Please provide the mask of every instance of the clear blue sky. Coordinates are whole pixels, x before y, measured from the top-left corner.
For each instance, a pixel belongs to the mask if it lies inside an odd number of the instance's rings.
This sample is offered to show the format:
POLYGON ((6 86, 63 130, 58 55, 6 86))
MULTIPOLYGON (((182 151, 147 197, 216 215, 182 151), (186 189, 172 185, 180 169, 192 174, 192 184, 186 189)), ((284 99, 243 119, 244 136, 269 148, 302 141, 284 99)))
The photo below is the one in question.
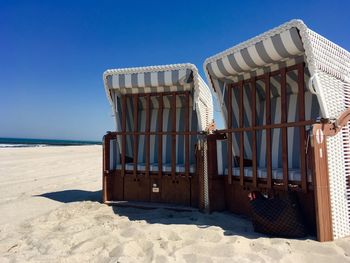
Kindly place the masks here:
POLYGON ((190 62, 196 64, 204 78, 202 65, 205 58, 294 18, 303 19, 307 26, 350 51, 350 1, 178 1, 28 1, 8 1, 0 0, 0 137, 44 138, 100 140, 107 129, 112 131, 114 125, 109 105, 103 89, 102 74, 106 69, 124 67, 190 62))

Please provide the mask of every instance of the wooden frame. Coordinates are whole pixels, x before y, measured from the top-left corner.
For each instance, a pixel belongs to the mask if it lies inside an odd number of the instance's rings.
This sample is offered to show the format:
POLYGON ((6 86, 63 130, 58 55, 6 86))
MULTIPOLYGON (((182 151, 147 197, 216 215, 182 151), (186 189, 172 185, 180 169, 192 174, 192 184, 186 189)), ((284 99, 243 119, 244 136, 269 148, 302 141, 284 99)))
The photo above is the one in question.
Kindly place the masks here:
MULTIPOLYGON (((254 188, 263 187, 267 189, 277 189, 282 188, 286 191, 292 189, 300 188, 306 193, 308 189, 308 184, 306 174, 307 155, 303 150, 300 157, 301 177, 301 182, 290 181, 288 177, 288 128, 298 128, 300 135, 300 140, 299 142, 301 149, 305 149, 306 139, 305 128, 316 123, 316 120, 305 120, 304 75, 304 63, 300 63, 289 67, 285 67, 275 71, 256 77, 234 83, 228 86, 227 95, 228 93, 228 128, 217 132, 227 133, 228 145, 228 167, 232 167, 232 138, 234 133, 238 133, 240 137, 239 154, 239 164, 240 170, 239 183, 242 187, 253 185, 254 188), (271 101, 270 96, 266 96, 266 123, 262 125, 256 125, 256 85, 257 81, 262 81, 265 85, 265 93, 270 95, 270 77, 280 75, 281 105, 281 123, 271 123, 271 101), (296 70, 298 74, 298 98, 299 104, 298 117, 298 121, 292 122, 288 122, 287 115, 287 100, 286 81, 287 73, 296 70), (271 129, 281 129, 283 177, 283 180, 273 180, 272 175, 272 146, 271 129), (265 181, 257 177, 257 152, 256 131, 266 131, 266 159, 267 177, 265 181), (244 157, 244 132, 252 132, 252 166, 253 174, 252 178, 244 177, 244 168, 245 164, 244 157), (244 127, 244 90, 245 85, 250 85, 252 92, 251 97, 252 121, 250 127, 244 127), (232 128, 232 90, 236 88, 239 89, 239 96, 238 100, 239 110, 239 128, 232 128)), ((232 180, 232 171, 228 168, 228 183, 231 184, 232 180)))
MULTIPOLYGON (((210 211, 223 210, 227 209, 234 212, 249 215, 249 210, 246 193, 256 189, 269 193, 272 191, 282 195, 290 191, 296 191, 308 224, 314 226, 317 234, 317 240, 322 242, 333 240, 331 208, 329 184, 326 137, 337 135, 350 120, 350 109, 345 110, 334 122, 327 119, 315 120, 305 120, 305 103, 304 64, 302 63, 246 80, 229 85, 227 92, 228 96, 228 125, 227 129, 214 131, 214 134, 208 136, 208 164, 210 207, 210 211), (218 176, 216 157, 216 140, 228 140, 228 166, 232 168, 232 137, 234 132, 240 134, 244 132, 252 132, 252 155, 253 177, 244 177, 242 186, 242 176, 232 177, 232 171, 228 173, 228 180, 223 176, 218 176), (270 96, 266 96, 266 123, 258 126, 256 122, 256 98, 255 89, 256 81, 260 80, 265 83, 266 94, 270 94, 270 77, 281 74, 281 100, 281 123, 271 123, 271 105, 270 96), (243 107, 242 96, 239 96, 240 124, 238 128, 232 128, 232 89, 237 88, 241 90, 243 85, 249 83, 251 85, 253 94, 250 101, 252 110, 252 127, 243 127, 241 120, 243 107), (299 145, 301 150, 300 157, 301 180, 297 182, 288 180, 288 153, 287 148, 288 130, 291 126, 298 129, 300 134, 299 145), (283 163, 283 180, 272 180, 271 148, 271 129, 282 129, 283 163), (288 122, 287 116, 286 85, 286 74, 293 70, 297 70, 298 96, 298 121, 288 122), (267 179, 256 178, 257 163, 256 158, 256 143, 255 132, 266 130, 266 157, 267 179), (307 169, 311 169, 312 175, 312 183, 307 182, 307 169), (307 136, 305 128, 312 126, 312 130, 307 136)), ((244 166, 240 160, 240 172, 244 166)))
MULTIPOLYGON (((257 149, 256 134, 256 130, 252 131, 252 154, 253 174, 253 187, 256 188, 257 188, 257 149)), ((252 127, 255 127, 256 125, 256 82, 255 79, 252 83, 252 92, 251 96, 252 100, 251 102, 252 114, 252 127)))
MULTIPOLYGON (((240 156, 239 160, 240 170, 240 185, 243 186, 244 184, 244 130, 240 131, 240 156)), ((240 95, 239 100, 239 126, 242 130, 243 127, 244 119, 244 93, 243 86, 244 88, 244 83, 242 80, 239 84, 240 95)), ((228 169, 232 169, 232 167, 231 167, 228 169)))
MULTIPOLYGON (((266 129, 266 139, 267 153, 266 151, 267 157, 267 188, 270 189, 272 188, 272 151, 271 146, 272 148, 271 141, 271 128, 267 126, 271 125, 271 107, 270 96, 266 96, 266 102, 265 100, 266 106, 266 124, 267 128, 266 129)), ((266 78, 264 80, 265 84, 266 94, 270 94, 270 74, 266 73, 264 77, 266 78)))
MULTIPOLYGON (((199 135, 198 131, 191 130, 190 124, 191 96, 191 91, 179 91, 175 92, 154 93, 140 94, 127 94, 120 96, 122 109, 121 118, 121 131, 115 132, 109 132, 104 136, 103 171, 103 200, 106 204, 112 201, 136 201, 155 200, 162 202, 198 206, 203 198, 199 196, 200 188, 197 184, 204 181, 199 178, 203 174, 196 171, 191 173, 190 166, 190 162, 191 154, 196 154, 190 152, 190 137, 199 135), (121 137, 121 169, 111 170, 109 168, 110 153, 109 148, 110 141, 121 137), (184 142, 185 152, 184 161, 184 172, 176 172, 176 145, 178 136, 184 136, 184 142), (172 142, 170 150, 171 152, 171 171, 167 172, 163 171, 163 135, 170 136, 172 142), (158 141, 158 171, 154 172, 150 170, 150 136, 155 136, 158 141), (176 125, 176 119, 181 116, 176 116, 176 103, 178 95, 184 97, 184 130, 178 131, 176 125), (137 161, 139 144, 138 140, 140 136, 145 136, 145 146, 146 150, 145 163, 146 168, 145 171, 139 171, 137 161), (138 123, 138 100, 142 97, 146 97, 146 123, 144 131, 139 130, 138 123), (163 131, 163 120, 164 96, 170 96, 170 100, 171 106, 169 114, 171 126, 170 130, 163 131), (156 97, 159 103, 158 114, 158 130, 151 130, 151 97, 156 97), (133 137, 133 170, 126 170, 126 141, 128 136, 133 137), (126 130, 126 122, 127 100, 133 100, 133 131, 126 130), (157 197, 153 191, 154 185, 162 193, 157 197), (123 193, 116 193, 116 180, 123 185, 121 189, 118 185, 118 191, 123 193), (115 196, 119 197, 119 200, 112 200, 115 196), (189 190, 188 194, 184 193, 189 190)), ((195 156, 202 156, 198 152, 195 156)))
MULTIPOLYGON (((258 189, 268 192, 273 191, 280 193, 295 191, 303 198, 314 196, 306 210, 314 209, 314 213, 317 230, 317 240, 322 241, 333 240, 327 159, 326 136, 336 136, 350 120, 350 109, 343 112, 335 122, 323 119, 320 124, 313 120, 305 120, 304 73, 304 64, 302 63, 233 84, 228 86, 228 128, 207 136, 209 192, 211 204, 210 211, 229 209, 233 211, 242 211, 247 212, 247 207, 240 204, 245 204, 247 191, 258 189), (256 117, 256 82, 260 80, 265 84, 266 94, 270 94, 270 77, 281 74, 281 123, 271 123, 271 103, 270 96, 266 96, 266 123, 257 126, 256 117), (216 153, 216 140, 221 139, 228 139, 228 166, 232 167, 233 158, 232 147, 232 135, 238 132, 241 142, 239 146, 242 157, 239 162, 241 172, 239 177, 234 177, 230 168, 228 178, 217 176, 216 153), (288 128, 294 127, 299 130, 300 136, 299 144, 301 149, 308 147, 305 126, 312 126, 310 151, 300 151, 301 182, 290 181, 288 177, 288 128), (298 73, 298 99, 299 105, 298 120, 294 122, 288 122, 287 114, 286 85, 286 74, 295 69, 298 73), (282 133, 283 165, 283 180, 274 180, 272 176, 272 142, 271 129, 280 129, 282 133), (257 131, 266 131, 266 156, 267 178, 263 179, 257 177, 257 142, 256 135, 257 131), (244 132, 252 132, 252 162, 253 174, 251 178, 244 176, 244 132), (252 91, 251 103, 252 111, 252 119, 251 126, 245 128, 243 118, 244 107, 243 98, 244 84, 249 84, 252 91), (240 89, 239 102, 239 127, 232 128, 232 91, 235 87, 240 89), (311 160, 313 178, 311 185, 307 180, 307 169, 311 160)), ((154 184, 173 193, 165 199, 168 202, 180 200, 184 189, 191 190, 186 205, 204 208, 204 155, 203 149, 196 148, 196 173, 190 173, 190 147, 190 136, 196 136, 200 133, 191 130, 190 123, 190 92, 175 92, 140 94, 129 94, 121 96, 122 119, 120 132, 109 132, 104 136, 103 145, 103 202, 108 203, 115 200, 128 200, 128 187, 135 187, 134 193, 148 189, 142 198, 137 195, 134 199, 141 199, 146 196, 152 196, 151 189, 154 184), (128 136, 134 137, 133 148, 134 166, 132 171, 125 170, 126 160, 125 154, 121 154, 121 169, 117 170, 110 169, 110 142, 120 137, 122 153, 126 153, 126 140, 128 136), (126 130, 126 98, 131 97, 134 101, 146 95, 146 126, 145 131, 139 131, 137 125, 138 104, 134 102, 134 128, 131 132, 126 130), (173 143, 171 150, 171 172, 162 172, 162 161, 163 135, 171 136, 173 143), (175 169, 177 136, 184 136, 185 152, 185 172, 177 173, 175 169), (177 131, 176 126, 176 98, 179 94, 185 96, 184 131, 177 131), (146 171, 137 171, 137 161, 138 139, 141 135, 146 137, 146 171), (158 172, 150 171, 150 136, 155 136, 158 140, 158 172), (163 96, 171 96, 171 130, 163 131, 163 96), (153 132, 150 128, 151 117, 150 108, 151 96, 155 96, 159 99, 158 124, 158 130, 153 132)), ((163 202, 161 197, 148 200, 156 200, 163 202)))
POLYGON ((322 120, 322 122, 314 125, 312 131, 312 138, 311 143, 313 155, 313 170, 314 192, 316 215, 317 237, 318 241, 329 241, 333 240, 331 207, 328 168, 328 157, 326 141, 327 137, 335 136, 340 132, 342 128, 346 126, 350 120, 350 109, 347 109, 333 122, 329 120, 322 120))
POLYGON ((321 138, 317 138, 317 132, 323 130, 322 124, 317 124, 313 126, 312 137, 313 160, 313 174, 314 190, 315 206, 316 216, 317 238, 320 241, 329 241, 333 240, 330 197, 329 186, 328 166, 327 159, 326 139, 323 134, 321 138))

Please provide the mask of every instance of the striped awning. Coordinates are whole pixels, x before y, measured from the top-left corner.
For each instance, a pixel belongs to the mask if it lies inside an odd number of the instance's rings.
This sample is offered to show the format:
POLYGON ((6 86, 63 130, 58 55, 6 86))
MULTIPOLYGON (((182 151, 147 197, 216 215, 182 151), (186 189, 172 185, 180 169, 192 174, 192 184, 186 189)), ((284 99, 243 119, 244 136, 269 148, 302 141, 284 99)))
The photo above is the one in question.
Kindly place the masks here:
POLYGON ((113 90, 117 90, 121 94, 130 94, 158 92, 167 92, 183 90, 190 90, 193 86, 194 83, 193 72, 190 68, 166 69, 155 71, 150 67, 144 68, 125 69, 105 71, 105 79, 108 89, 113 90), (137 73, 132 71, 137 70, 137 73))
POLYGON ((221 79, 224 78, 229 78, 236 75, 241 75, 247 72, 251 72, 263 67, 270 67, 275 64, 298 57, 304 53, 303 45, 297 28, 293 27, 281 32, 281 33, 269 36, 253 44, 247 45, 243 43, 206 60, 205 67, 211 78, 221 79))
MULTIPOLYGON (((213 105, 211 93, 209 88, 200 76, 194 64, 187 63, 185 64, 177 64, 154 66, 116 69, 111 69, 104 72, 103 77, 105 90, 115 116, 117 116, 119 100, 120 96, 127 94, 146 94, 151 93, 155 94, 167 92, 174 92, 191 91, 191 97, 190 106, 197 111, 201 131, 205 129, 213 119, 213 105)), ((184 104, 183 99, 181 96, 177 98, 176 107, 181 108, 184 104)), ((152 99, 150 107, 153 109, 157 108, 158 103, 156 99, 152 99)), ((145 98, 140 97, 140 109, 145 108, 145 98)), ((165 95, 164 96, 163 107, 171 107, 165 95)))

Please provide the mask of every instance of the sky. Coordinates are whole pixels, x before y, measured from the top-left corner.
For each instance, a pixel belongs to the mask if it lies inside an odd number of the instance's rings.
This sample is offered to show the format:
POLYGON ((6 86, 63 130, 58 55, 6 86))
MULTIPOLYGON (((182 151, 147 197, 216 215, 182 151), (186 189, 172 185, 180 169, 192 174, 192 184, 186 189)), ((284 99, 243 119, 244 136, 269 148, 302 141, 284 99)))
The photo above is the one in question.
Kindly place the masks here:
MULTIPOLYGON (((203 63, 206 58, 277 26, 294 18, 302 19, 308 27, 350 51, 350 1, 270 1, 266 0, 248 1, 126 1, 94 1, 64 0, 58 1, 0 0, 0 137, 87 140, 101 140, 106 131, 115 129, 110 107, 103 87, 102 76, 105 69, 191 62, 196 65, 204 79, 203 63)), ((218 126, 222 127, 220 108, 215 104, 215 118, 218 126)))

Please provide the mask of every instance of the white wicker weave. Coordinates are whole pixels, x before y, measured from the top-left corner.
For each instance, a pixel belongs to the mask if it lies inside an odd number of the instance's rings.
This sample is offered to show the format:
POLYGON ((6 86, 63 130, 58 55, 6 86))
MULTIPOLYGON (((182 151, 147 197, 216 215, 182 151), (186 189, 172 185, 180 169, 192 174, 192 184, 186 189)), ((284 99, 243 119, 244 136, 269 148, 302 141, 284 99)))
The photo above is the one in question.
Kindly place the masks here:
MULTIPOLYGON (((252 47, 258 43, 274 36, 279 35, 292 28, 297 28, 304 48, 304 58, 311 75, 310 85, 308 85, 309 90, 317 95, 323 118, 337 118, 341 112, 350 107, 350 53, 344 49, 335 44, 311 30, 300 20, 293 20, 280 26, 222 52, 207 59, 204 63, 204 69, 210 85, 214 90, 217 89, 216 84, 209 72, 208 65, 246 48, 252 47)), ((327 138, 328 165, 329 173, 332 217, 333 233, 334 238, 337 238, 350 235, 350 210, 349 203, 350 193, 347 184, 347 178, 350 174, 350 157, 344 154, 345 148, 350 146, 349 137, 349 128, 344 128, 341 133, 333 137, 327 138)), ((218 98, 221 102, 221 92, 217 92, 218 98)), ((257 72, 258 67, 251 70, 257 72)), ((234 76, 230 76, 232 80, 234 76)))

